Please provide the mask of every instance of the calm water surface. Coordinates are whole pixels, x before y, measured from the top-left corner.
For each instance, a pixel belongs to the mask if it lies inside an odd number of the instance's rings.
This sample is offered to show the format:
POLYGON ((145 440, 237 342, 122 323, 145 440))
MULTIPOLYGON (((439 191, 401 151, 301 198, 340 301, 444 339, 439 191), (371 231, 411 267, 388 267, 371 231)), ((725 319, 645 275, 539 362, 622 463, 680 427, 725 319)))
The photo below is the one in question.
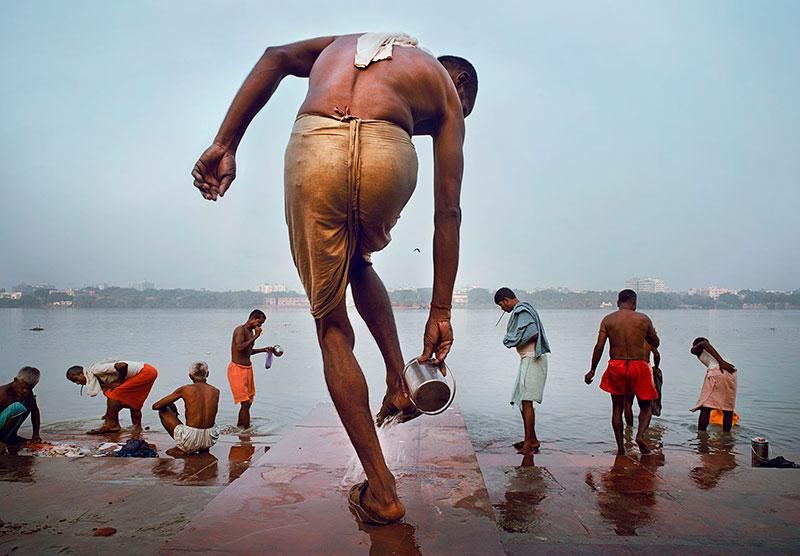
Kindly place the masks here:
MULTIPOLYGON (((198 359, 207 361, 211 370, 210 382, 222 389, 218 424, 235 425, 236 413, 226 378, 232 329, 246 319, 247 310, 52 310, 0 309, 0 379, 7 382, 21 365, 35 365, 44 373, 37 391, 45 431, 88 429, 104 412, 105 398, 79 397, 79 388, 64 379, 65 368, 73 364, 88 364, 102 357, 117 357, 150 362, 160 374, 145 408, 144 425, 159 426, 156 413, 146 409, 151 403, 187 381, 188 364, 198 359), (42 333, 27 330, 37 324, 46 328, 42 333)), ((800 407, 797 394, 800 311, 654 311, 650 313, 662 339, 662 367, 665 379, 663 416, 653 419, 654 434, 670 449, 690 450, 696 443, 696 415, 687 411, 697 400, 705 368, 687 351, 693 337, 707 336, 722 354, 739 368, 737 409, 742 423, 733 430, 740 454, 748 453, 751 436, 768 436, 773 453, 796 453, 800 435, 800 407)), ((552 346, 544 402, 537 410, 537 431, 542 442, 563 450, 590 454, 613 449, 609 396, 598 388, 600 374, 591 386, 583 384, 602 311, 542 310, 541 315, 552 346)), ((453 320, 456 342, 448 361, 458 380, 457 403, 461 406, 476 448, 521 438, 521 418, 509 401, 517 370, 518 356, 501 345, 506 319, 496 328, 499 310, 454 310, 453 320)), ((329 401, 311 317, 305 310, 272 310, 258 345, 280 343, 286 352, 269 371, 263 369, 264 355, 255 356, 257 395, 251 412, 258 435, 277 439, 320 402, 329 401)), ((356 352, 369 382, 371 406, 378 408, 384 389, 384 369, 380 355, 363 323, 354 315, 357 338, 356 352)), ((405 357, 410 358, 421 352, 421 333, 427 312, 408 310, 395 313, 405 357)), ((129 423, 127 412, 123 414, 123 426, 129 423)))

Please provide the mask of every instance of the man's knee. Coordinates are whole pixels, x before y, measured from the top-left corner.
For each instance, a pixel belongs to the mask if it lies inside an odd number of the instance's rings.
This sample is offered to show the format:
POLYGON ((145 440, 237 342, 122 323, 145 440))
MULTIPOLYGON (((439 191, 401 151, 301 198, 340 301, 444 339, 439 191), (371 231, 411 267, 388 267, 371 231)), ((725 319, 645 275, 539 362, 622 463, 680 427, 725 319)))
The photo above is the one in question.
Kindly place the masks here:
POLYGON ((327 341, 341 339, 353 348, 355 343, 355 339, 354 332, 344 309, 344 305, 342 302, 342 310, 335 310, 328 314, 316 320, 317 333, 320 343, 324 346, 327 341))

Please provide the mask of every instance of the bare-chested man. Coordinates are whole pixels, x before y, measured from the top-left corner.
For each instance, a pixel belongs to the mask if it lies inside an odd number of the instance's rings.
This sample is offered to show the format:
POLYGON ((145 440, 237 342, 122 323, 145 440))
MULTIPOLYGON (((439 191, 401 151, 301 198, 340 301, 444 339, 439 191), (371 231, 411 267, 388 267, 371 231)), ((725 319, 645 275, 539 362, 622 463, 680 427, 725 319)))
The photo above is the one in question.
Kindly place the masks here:
POLYGON ((160 419, 167 432, 176 440, 176 447, 167 451, 168 455, 181 456, 199 452, 206 452, 216 443, 219 434, 216 428, 215 423, 220 392, 216 387, 206 384, 209 372, 206 362, 194 362, 190 368, 189 374, 192 384, 180 387, 171 394, 154 403, 152 408, 159 412, 160 419), (186 419, 185 424, 180 421, 178 409, 174 402, 180 399, 184 400, 186 419))
POLYGON ((40 429, 40 413, 33 390, 40 380, 40 371, 33 367, 26 366, 21 368, 15 377, 10 383, 0 386, 0 454, 5 453, 7 449, 6 444, 18 444, 25 440, 17 435, 18 429, 30 414, 32 427, 32 441, 42 441, 39 435, 40 429))
POLYGON ((433 139, 434 169, 434 230, 433 245, 434 282, 430 311, 424 332, 422 360, 445 360, 453 341, 450 313, 459 252, 460 194, 463 166, 464 119, 472 110, 477 92, 477 75, 470 62, 453 56, 433 57, 405 34, 371 34, 322 37, 267 49, 237 94, 212 145, 201 156, 192 173, 203 196, 212 201, 225 194, 235 176, 235 153, 247 126, 272 95, 283 77, 309 77, 309 87, 286 150, 284 175, 286 215, 293 258, 310 301, 323 358, 326 381, 337 411, 362 463, 368 480, 350 490, 350 508, 365 522, 384 524, 401 519, 406 511, 397 496, 395 481, 385 462, 370 413, 366 381, 353 353, 354 335, 345 307, 345 289, 351 285, 356 308, 379 346, 387 368, 387 392, 377 421, 398 414, 411 417, 415 413, 401 377, 404 364, 388 294, 370 262, 370 254, 389 244, 389 233, 416 186, 417 160, 411 135, 430 135, 433 139))
POLYGON ((650 318, 645 314, 636 312, 637 294, 632 290, 627 289, 620 292, 618 296, 618 311, 605 316, 601 323, 597 341, 593 352, 591 369, 585 376, 586 385, 591 383, 605 347, 606 339, 610 341, 610 361, 601 381, 600 387, 612 395, 612 424, 617 445, 617 454, 622 456, 625 452, 623 441, 623 413, 626 394, 634 394, 639 402, 640 410, 636 441, 642 454, 648 454, 651 450, 643 438, 651 417, 651 400, 657 399, 658 395, 653 382, 653 374, 647 362, 649 354, 644 348, 645 342, 654 348, 658 348, 660 342, 650 318))
POLYGON ((231 349, 231 361, 228 367, 227 375, 235 404, 240 404, 237 426, 245 428, 250 428, 250 409, 256 393, 251 357, 253 354, 269 352, 273 348, 254 348, 254 343, 262 333, 262 327, 266 320, 266 316, 263 311, 256 309, 250 313, 247 322, 235 328, 232 338, 231 349))

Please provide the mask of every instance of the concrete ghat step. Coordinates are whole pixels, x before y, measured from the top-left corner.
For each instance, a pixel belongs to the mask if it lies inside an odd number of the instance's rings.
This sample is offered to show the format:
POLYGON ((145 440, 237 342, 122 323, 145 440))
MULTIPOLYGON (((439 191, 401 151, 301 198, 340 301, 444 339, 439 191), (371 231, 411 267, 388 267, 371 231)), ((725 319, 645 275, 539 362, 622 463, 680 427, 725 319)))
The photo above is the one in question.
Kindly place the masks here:
POLYGON ((420 418, 380 433, 388 464, 397 477, 399 494, 407 509, 404 522, 384 527, 366 526, 357 522, 347 508, 347 491, 350 485, 362 479, 354 468, 353 450, 331 404, 322 404, 238 479, 221 493, 176 536, 164 546, 162 553, 175 554, 191 551, 212 554, 293 553, 364 554, 444 554, 503 554, 489 498, 465 424, 458 408, 454 407, 441 416, 420 418))

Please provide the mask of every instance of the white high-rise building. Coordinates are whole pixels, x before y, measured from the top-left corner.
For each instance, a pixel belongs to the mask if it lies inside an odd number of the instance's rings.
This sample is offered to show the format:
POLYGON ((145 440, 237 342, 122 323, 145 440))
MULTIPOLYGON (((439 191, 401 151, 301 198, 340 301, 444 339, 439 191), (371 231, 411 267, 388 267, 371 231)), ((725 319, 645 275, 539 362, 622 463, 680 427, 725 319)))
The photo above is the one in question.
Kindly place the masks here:
POLYGON ((647 277, 641 278, 635 277, 627 280, 625 286, 627 289, 631 289, 639 293, 662 293, 666 291, 665 284, 663 280, 657 278, 647 277))
POLYGON ((282 283, 269 284, 263 283, 265 284, 260 284, 256 287, 256 291, 260 293, 267 294, 279 292, 287 292, 287 286, 282 283))

